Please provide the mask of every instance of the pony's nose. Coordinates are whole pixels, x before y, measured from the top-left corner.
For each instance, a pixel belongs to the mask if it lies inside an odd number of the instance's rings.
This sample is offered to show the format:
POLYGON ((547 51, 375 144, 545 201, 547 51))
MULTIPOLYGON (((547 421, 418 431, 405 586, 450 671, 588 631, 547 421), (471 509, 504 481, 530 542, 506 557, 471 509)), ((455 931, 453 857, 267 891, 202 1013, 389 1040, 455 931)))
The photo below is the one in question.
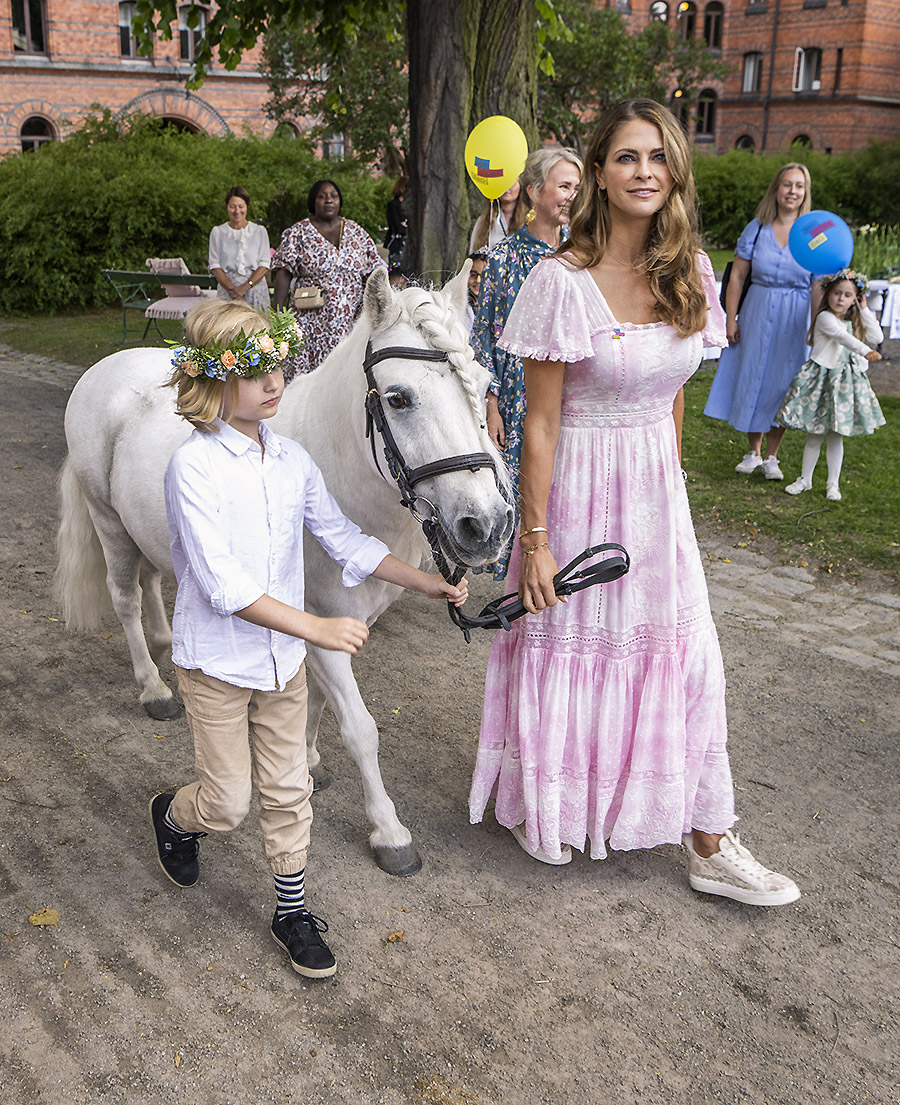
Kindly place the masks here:
POLYGON ((499 550, 508 539, 512 529, 514 520, 512 507, 507 505, 490 516, 480 515, 467 515, 459 518, 454 529, 454 535, 456 542, 461 548, 499 550))

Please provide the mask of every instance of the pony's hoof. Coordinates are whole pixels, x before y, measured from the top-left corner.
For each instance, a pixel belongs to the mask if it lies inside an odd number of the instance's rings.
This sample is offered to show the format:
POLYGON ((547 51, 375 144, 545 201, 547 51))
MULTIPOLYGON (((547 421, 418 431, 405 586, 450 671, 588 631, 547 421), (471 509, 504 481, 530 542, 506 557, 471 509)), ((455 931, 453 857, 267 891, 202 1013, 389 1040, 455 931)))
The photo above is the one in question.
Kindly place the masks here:
POLYGON ((329 787, 332 781, 331 778, 320 764, 315 768, 310 770, 309 772, 313 782, 313 793, 318 792, 329 787))
POLYGON ((168 698, 153 699, 143 703, 143 706, 147 714, 154 720, 173 720, 178 718, 182 712, 182 707, 173 696, 168 698))
POLYGON ((410 844, 399 847, 378 846, 373 848, 376 861, 379 867, 389 874, 400 877, 409 877, 419 872, 422 866, 422 861, 414 844, 410 844))

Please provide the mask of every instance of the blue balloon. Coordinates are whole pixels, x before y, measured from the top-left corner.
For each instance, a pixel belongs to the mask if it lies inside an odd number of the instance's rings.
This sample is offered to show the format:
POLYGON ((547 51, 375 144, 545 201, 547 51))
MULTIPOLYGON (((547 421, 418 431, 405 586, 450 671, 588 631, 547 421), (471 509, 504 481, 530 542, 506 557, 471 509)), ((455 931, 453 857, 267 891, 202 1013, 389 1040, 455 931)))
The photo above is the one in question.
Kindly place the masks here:
POLYGON ((848 226, 838 215, 822 210, 815 210, 797 218, 790 231, 788 244, 791 255, 799 265, 817 275, 837 272, 849 265, 853 255, 854 247, 853 236, 848 226))

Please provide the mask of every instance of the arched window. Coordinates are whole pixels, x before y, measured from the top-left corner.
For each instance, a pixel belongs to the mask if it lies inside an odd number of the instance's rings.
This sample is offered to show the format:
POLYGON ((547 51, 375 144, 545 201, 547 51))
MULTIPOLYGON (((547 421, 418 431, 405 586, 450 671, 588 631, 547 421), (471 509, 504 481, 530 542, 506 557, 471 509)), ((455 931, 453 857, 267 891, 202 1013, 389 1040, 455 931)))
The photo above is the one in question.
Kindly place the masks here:
POLYGON ((137 57, 136 41, 132 31, 132 25, 136 6, 134 0, 130 0, 118 4, 118 15, 120 46, 120 57, 137 57))
POLYGON ((820 48, 814 47, 802 48, 798 46, 795 50, 794 68, 792 86, 792 91, 818 91, 820 87, 822 52, 820 48))
POLYGON ((649 14, 651 21, 658 21, 664 23, 668 23, 669 13, 669 4, 664 0, 654 0, 650 5, 649 14))
POLYGON ((693 0, 680 0, 676 10, 677 31, 680 37, 685 40, 693 39, 695 33, 697 16, 697 7, 693 0))
POLYGON ((751 151, 755 149, 755 142, 752 136, 748 134, 744 134, 739 136, 735 143, 735 149, 742 150, 749 150, 751 151))
POLYGON ((709 50, 721 50, 724 8, 720 0, 711 0, 706 6, 704 13, 704 19, 703 36, 709 50))
POLYGON ((198 47, 204 36, 207 23, 208 13, 205 8, 184 6, 179 9, 179 28, 180 56, 182 60, 193 61, 198 47), (193 20, 193 26, 189 25, 193 20))
POLYGON ((33 54, 46 53, 45 25, 46 25, 44 0, 12 0, 11 6, 13 46, 14 52, 33 54))
POLYGON ((696 136, 702 138, 713 138, 715 133, 717 95, 714 89, 707 88, 702 90, 698 98, 697 109, 696 136))
POLYGON ((21 145, 23 152, 37 152, 42 144, 56 139, 56 134, 49 121, 39 116, 30 116, 24 121, 20 133, 21 145))
POLYGON ((272 132, 272 138, 293 140, 299 137, 299 130, 293 123, 286 121, 280 121, 272 132))
POLYGON ((796 145, 811 149, 813 145, 811 137, 806 134, 799 134, 791 140, 791 146, 796 145))
POLYGON ((744 55, 743 64, 742 92, 747 93, 760 92, 762 85, 762 77, 763 55, 759 52, 752 52, 744 55))

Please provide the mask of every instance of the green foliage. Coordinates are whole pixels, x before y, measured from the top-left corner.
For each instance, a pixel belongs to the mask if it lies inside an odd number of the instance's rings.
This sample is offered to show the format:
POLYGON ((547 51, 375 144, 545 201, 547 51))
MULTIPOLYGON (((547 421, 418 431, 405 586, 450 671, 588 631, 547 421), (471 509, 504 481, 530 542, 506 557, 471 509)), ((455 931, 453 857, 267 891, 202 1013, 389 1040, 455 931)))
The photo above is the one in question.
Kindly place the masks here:
POLYGON ((777 154, 760 155, 747 151, 730 151, 718 157, 702 154, 695 156, 694 173, 698 191, 704 240, 709 245, 733 248, 742 229, 752 217, 765 191, 778 169, 790 160, 806 164, 812 176, 812 208, 835 212, 854 226, 868 223, 891 222, 900 207, 900 140, 891 144, 873 143, 865 150, 837 156, 799 146, 777 154), (879 183, 873 187, 873 175, 879 183))
POLYGON ((851 264, 856 271, 865 273, 871 278, 887 278, 900 273, 900 226, 881 226, 874 224, 865 224, 857 229, 855 237, 855 246, 851 264))
POLYGON ((13 154, 0 162, 0 312, 71 309, 114 302, 114 293, 100 273, 105 268, 144 270, 146 257, 182 256, 193 271, 206 271, 209 229, 225 220, 224 196, 229 187, 241 183, 252 197, 251 218, 265 225, 275 246, 283 229, 306 214, 306 195, 314 179, 331 176, 344 191, 344 212, 376 236, 382 231, 389 181, 374 181, 358 164, 317 162, 306 142, 274 139, 216 137, 178 132, 148 116, 138 115, 117 122, 108 111, 91 119, 67 141, 45 145, 38 154, 13 154))
POLYGON ((309 116, 319 120, 309 133, 316 139, 338 132, 347 135, 357 156, 366 161, 382 161, 391 173, 404 172, 408 139, 408 88, 405 4, 402 0, 386 0, 382 8, 373 13, 366 29, 367 42, 335 57, 315 28, 308 24, 296 24, 281 18, 270 25, 264 44, 261 72, 269 82, 271 98, 265 106, 268 117, 280 121, 309 116))
POLYGON ((552 47, 553 73, 542 70, 539 95, 539 118, 541 129, 564 144, 583 150, 583 138, 592 130, 603 111, 616 101, 635 96, 646 96, 666 103, 671 89, 676 86, 682 90, 682 103, 688 111, 701 87, 726 75, 729 67, 709 54, 702 39, 685 40, 666 25, 653 21, 638 34, 631 34, 622 14, 610 9, 601 9, 591 0, 556 0, 557 15, 571 32, 569 36, 558 36, 552 47))

